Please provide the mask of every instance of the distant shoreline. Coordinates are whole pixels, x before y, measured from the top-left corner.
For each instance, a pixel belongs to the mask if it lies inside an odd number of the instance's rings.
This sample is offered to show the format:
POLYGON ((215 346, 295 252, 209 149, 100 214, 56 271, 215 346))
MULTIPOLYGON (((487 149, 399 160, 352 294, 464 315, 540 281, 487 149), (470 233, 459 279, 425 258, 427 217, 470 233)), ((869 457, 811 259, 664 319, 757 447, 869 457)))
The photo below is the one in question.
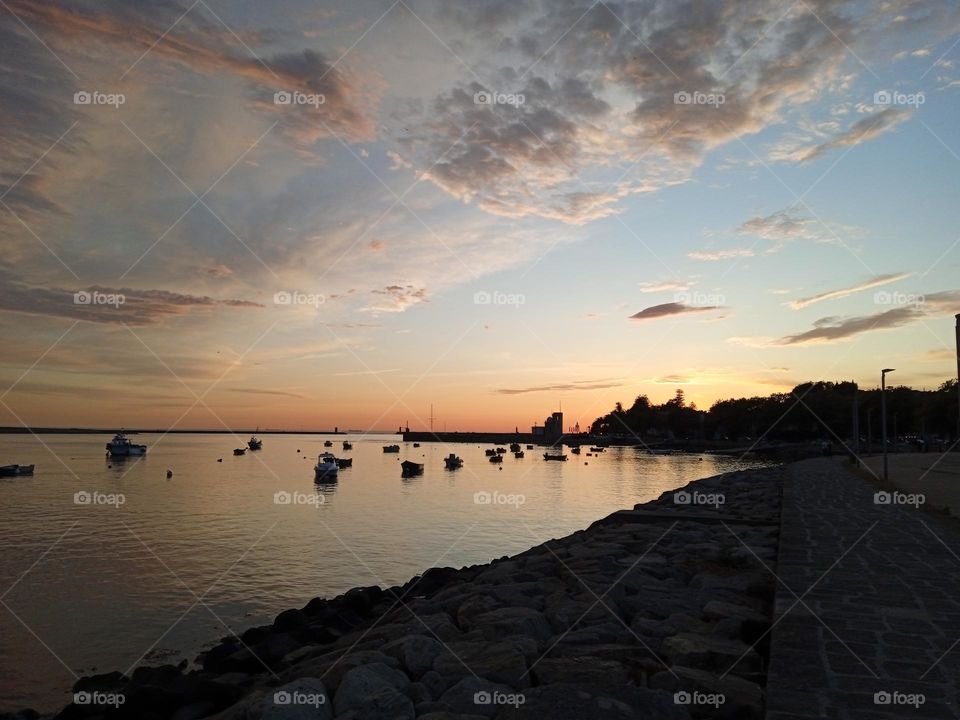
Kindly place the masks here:
MULTIPOLYGON (((359 434, 382 435, 398 435, 397 431, 375 430, 280 430, 258 429, 173 429, 151 428, 124 428, 123 432, 129 435, 134 434, 214 434, 237 435, 247 434, 268 435, 336 435, 359 434)), ((104 428, 36 428, 14 427, 0 427, 0 434, 112 434, 118 431, 118 427, 104 428)))

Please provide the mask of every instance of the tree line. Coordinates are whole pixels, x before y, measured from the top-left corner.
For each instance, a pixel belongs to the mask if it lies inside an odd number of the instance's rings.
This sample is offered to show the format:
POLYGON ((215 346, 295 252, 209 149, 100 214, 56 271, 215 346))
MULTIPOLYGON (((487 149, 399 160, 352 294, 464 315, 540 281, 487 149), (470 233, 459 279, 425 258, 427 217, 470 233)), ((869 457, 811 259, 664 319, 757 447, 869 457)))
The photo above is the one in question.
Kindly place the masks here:
MULTIPOLYGON (((881 393, 880 389, 862 390, 852 381, 817 381, 800 384, 788 392, 755 397, 718 400, 706 411, 698 409, 694 403, 687 403, 682 389, 678 389, 674 397, 662 404, 653 404, 646 394, 639 395, 628 409, 618 402, 612 411, 596 419, 591 426, 592 434, 617 436, 630 435, 645 438, 727 440, 801 441, 847 439, 853 437, 854 397, 857 401, 860 437, 877 441, 881 436, 881 393)), ((944 381, 936 390, 919 390, 904 386, 887 387, 888 436, 946 441, 956 438, 958 418, 957 380, 944 381)))

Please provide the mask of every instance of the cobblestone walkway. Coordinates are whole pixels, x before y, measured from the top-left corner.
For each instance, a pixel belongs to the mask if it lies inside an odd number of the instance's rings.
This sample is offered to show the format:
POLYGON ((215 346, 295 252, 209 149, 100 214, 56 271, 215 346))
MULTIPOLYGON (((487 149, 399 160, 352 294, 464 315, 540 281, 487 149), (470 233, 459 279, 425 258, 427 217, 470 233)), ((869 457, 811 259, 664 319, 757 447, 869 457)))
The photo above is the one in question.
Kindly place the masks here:
POLYGON ((875 718, 960 718, 957 692, 960 675, 960 543, 955 533, 930 515, 905 504, 876 504, 874 487, 851 474, 835 459, 817 459, 791 465, 784 490, 776 601, 767 694, 767 720, 795 720, 801 718, 837 718, 843 720, 865 720, 875 718))

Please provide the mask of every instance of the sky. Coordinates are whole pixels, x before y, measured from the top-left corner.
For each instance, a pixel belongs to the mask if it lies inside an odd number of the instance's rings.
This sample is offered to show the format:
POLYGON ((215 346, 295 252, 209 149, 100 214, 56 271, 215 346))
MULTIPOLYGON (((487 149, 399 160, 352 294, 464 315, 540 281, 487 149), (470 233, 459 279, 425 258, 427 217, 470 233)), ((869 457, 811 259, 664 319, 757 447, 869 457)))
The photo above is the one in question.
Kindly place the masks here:
POLYGON ((568 425, 583 425, 642 392, 661 403, 680 387, 702 409, 723 398, 785 392, 803 381, 849 379, 874 388, 881 367, 896 367, 892 382, 932 389, 955 374, 954 315, 960 311, 960 6, 951 0, 769 2, 764 0, 603 2, 590 0, 263 2, 245 0, 48 2, 5 0, 0 4, 0 392, 0 424, 37 426, 320 429, 429 428, 455 430, 524 430, 561 406, 568 425))

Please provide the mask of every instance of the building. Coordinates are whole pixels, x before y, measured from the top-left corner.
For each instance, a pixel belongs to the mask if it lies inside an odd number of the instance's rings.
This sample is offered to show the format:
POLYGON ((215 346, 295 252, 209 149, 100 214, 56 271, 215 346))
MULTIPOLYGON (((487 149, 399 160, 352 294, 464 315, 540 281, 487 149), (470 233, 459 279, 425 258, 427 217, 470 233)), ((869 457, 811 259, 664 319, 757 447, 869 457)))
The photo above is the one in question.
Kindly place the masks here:
POLYGON ((551 443, 558 441, 563 435, 563 416, 562 412, 554 412, 551 416, 546 419, 543 426, 535 425, 531 427, 531 433, 536 439, 551 443))

